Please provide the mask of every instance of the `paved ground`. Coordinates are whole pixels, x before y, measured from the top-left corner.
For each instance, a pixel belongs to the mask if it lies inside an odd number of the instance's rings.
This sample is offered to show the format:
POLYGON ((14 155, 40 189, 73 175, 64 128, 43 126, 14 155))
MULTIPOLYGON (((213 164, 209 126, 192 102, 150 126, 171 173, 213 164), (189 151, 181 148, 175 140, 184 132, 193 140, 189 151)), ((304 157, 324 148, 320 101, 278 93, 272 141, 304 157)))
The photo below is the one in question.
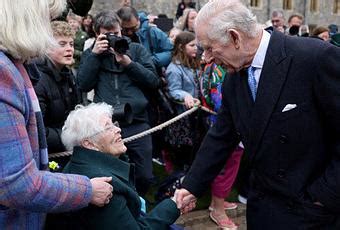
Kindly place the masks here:
MULTIPOLYGON (((177 220, 176 224, 183 226, 187 230, 214 230, 219 229, 215 223, 210 219, 208 210, 200 210, 198 211, 194 211, 187 214, 183 215, 177 220)), ((246 209, 245 205, 241 204, 238 204, 238 208, 234 210, 229 210, 228 209, 227 214, 238 226, 238 230, 246 230, 246 219, 245 217, 246 213, 246 209)))

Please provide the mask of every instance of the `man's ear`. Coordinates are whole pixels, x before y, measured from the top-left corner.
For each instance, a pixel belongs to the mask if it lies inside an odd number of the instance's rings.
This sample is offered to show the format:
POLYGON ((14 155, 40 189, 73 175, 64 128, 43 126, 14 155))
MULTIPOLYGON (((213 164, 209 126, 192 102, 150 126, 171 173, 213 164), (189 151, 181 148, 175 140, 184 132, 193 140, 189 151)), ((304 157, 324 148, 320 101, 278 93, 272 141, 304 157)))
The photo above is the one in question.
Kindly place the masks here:
POLYGON ((226 32, 229 33, 230 43, 234 44, 234 45, 237 50, 240 46, 240 34, 237 30, 233 29, 230 29, 226 32))

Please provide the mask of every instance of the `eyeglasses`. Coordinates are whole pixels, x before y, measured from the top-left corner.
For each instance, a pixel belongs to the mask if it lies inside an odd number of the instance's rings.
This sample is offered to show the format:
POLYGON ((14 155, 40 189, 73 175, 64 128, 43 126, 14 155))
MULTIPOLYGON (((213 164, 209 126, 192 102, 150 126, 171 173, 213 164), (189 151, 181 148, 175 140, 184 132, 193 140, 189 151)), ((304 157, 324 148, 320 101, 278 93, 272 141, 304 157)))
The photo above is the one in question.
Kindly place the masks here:
POLYGON ((122 28, 122 33, 125 34, 129 32, 134 32, 138 31, 139 27, 139 24, 136 25, 131 27, 126 27, 122 28))
POLYGON ((116 121, 115 122, 106 127, 102 130, 93 134, 87 138, 92 138, 104 132, 110 131, 114 129, 115 128, 119 128, 119 123, 120 122, 116 121))

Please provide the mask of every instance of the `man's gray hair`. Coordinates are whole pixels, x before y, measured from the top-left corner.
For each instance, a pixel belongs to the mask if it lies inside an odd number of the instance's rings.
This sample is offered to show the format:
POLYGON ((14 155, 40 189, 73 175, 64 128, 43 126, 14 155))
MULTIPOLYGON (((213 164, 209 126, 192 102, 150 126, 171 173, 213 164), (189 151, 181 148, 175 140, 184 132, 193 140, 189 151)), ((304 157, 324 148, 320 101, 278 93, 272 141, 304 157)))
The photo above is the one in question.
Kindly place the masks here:
POLYGON ((196 18, 195 23, 195 27, 199 28, 203 26, 207 29, 205 32, 208 38, 215 41, 219 41, 223 43, 228 43, 229 39, 229 36, 226 36, 226 32, 230 29, 235 29, 245 34, 250 37, 256 37, 262 29, 260 25, 257 22, 256 16, 254 16, 250 10, 238 0, 215 0, 213 1, 209 1, 199 12, 196 18))
POLYGON ((103 116, 107 116, 112 117, 113 113, 113 109, 112 106, 105 103, 92 103, 86 106, 81 105, 77 105, 73 111, 69 114, 62 129, 61 139, 67 150, 72 150, 74 146, 80 146, 82 141, 87 138, 88 138, 104 129, 104 126, 100 122, 103 116))
POLYGON ((284 19, 285 17, 284 16, 284 12, 281 10, 274 10, 272 13, 272 17, 279 17, 284 19))
POLYGON ((115 28, 116 28, 121 25, 121 21, 118 15, 114 11, 110 10, 104 10, 100 12, 94 17, 94 23, 93 28, 95 32, 95 33, 100 34, 100 28, 105 28, 103 29, 109 30, 115 28))
POLYGON ((25 61, 29 60, 35 57, 42 57, 47 54, 47 51, 52 47, 56 45, 56 43, 52 35, 50 23, 50 19, 60 14, 66 5, 66 0, 0 0, 0 50, 1 50, 20 60, 25 61))

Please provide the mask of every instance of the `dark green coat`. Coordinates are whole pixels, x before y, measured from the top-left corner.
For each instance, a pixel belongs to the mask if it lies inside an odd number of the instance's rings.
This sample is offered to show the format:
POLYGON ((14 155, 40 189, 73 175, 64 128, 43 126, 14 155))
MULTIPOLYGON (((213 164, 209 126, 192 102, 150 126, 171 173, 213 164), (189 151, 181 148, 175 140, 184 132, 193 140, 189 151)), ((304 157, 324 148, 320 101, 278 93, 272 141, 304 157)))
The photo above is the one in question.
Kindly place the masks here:
POLYGON ((109 204, 102 207, 98 207, 91 205, 77 212, 71 213, 73 221, 78 221, 77 226, 90 229, 130 230, 143 229, 154 229, 156 230, 167 229, 170 224, 174 223, 181 213, 177 208, 175 202, 169 199, 164 200, 159 204, 148 214, 141 216, 140 206, 140 199, 133 185, 134 175, 133 166, 128 163, 110 155, 95 151, 79 147, 75 147, 69 164, 65 167, 64 172, 69 173, 74 173, 88 176, 90 178, 106 176, 112 176, 112 185, 114 189, 114 194, 109 204))

